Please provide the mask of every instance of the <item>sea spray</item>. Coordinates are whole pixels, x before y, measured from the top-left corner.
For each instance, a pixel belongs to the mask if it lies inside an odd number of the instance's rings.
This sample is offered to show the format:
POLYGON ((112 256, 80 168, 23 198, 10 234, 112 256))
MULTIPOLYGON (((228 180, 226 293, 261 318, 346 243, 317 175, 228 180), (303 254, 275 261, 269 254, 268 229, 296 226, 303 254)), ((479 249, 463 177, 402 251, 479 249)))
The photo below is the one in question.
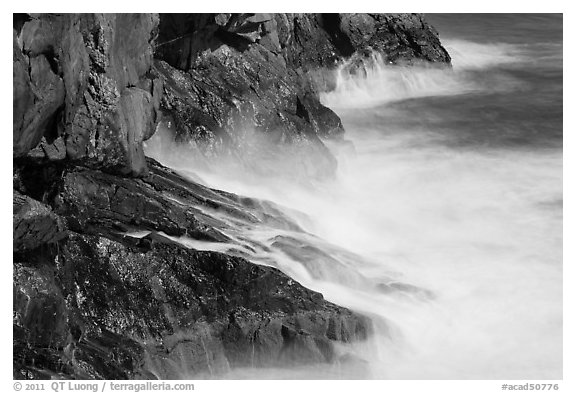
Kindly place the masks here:
POLYGON ((445 45, 453 57, 451 66, 433 64, 422 62, 410 66, 402 65, 393 65, 385 61, 381 54, 373 51, 367 58, 360 62, 356 59, 345 61, 336 72, 336 89, 320 95, 324 104, 335 109, 358 108, 371 108, 389 102, 421 97, 446 96, 486 91, 500 91, 521 87, 521 81, 509 75, 493 74, 479 74, 474 71, 491 66, 520 63, 527 58, 519 46, 504 44, 481 44, 460 40, 447 40, 445 45))
MULTIPOLYGON (((280 177, 262 177, 214 164, 199 168, 187 166, 185 162, 169 164, 215 188, 274 202, 301 230, 264 225, 240 226, 230 235, 262 246, 242 254, 253 262, 276 266, 306 286, 322 293, 326 299, 371 317, 375 325, 374 334, 368 342, 352 344, 347 350, 367 363, 368 373, 350 367, 323 366, 280 370, 232 370, 231 377, 248 377, 349 378, 360 377, 405 379, 562 378, 562 154, 557 142, 558 124, 523 110, 525 96, 549 114, 558 106, 556 89, 545 103, 537 79, 541 73, 527 74, 527 49, 514 44, 481 44, 458 40, 447 42, 454 55, 454 69, 419 66, 390 66, 374 55, 364 72, 350 73, 345 64, 339 71, 337 88, 321 98, 339 113, 347 130, 346 138, 353 142, 355 155, 328 142, 339 161, 337 178, 303 184, 280 177)), ((154 151, 153 156, 166 163, 168 151, 154 151)), ((215 245, 191 243, 182 238, 183 244, 209 249, 215 245)), ((234 227, 233 218, 220 217, 234 227)))

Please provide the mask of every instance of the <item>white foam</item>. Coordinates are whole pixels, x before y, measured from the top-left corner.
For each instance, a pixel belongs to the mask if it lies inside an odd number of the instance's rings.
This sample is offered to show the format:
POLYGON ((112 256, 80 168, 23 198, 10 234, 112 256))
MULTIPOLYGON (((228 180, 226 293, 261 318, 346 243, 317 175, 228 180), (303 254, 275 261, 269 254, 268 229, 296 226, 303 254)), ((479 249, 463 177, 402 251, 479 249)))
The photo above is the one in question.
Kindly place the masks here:
POLYGON ((464 94, 517 88, 519 82, 511 77, 494 73, 490 79, 480 79, 473 71, 498 65, 516 63, 525 58, 519 46, 504 44, 481 44, 458 40, 446 42, 447 49, 452 56, 453 68, 421 65, 417 65, 410 67, 391 65, 385 62, 381 55, 374 53, 366 63, 362 72, 350 73, 350 62, 345 62, 336 72, 336 90, 320 95, 323 104, 332 108, 368 108, 391 102, 412 98, 464 94))
MULTIPOLYGON (((346 155, 338 150, 339 171, 336 179, 305 187, 282 179, 267 178, 255 183, 254 175, 215 167, 197 170, 209 186, 240 194, 273 201, 288 208, 284 211, 307 232, 360 256, 357 262, 352 258, 337 266, 345 273, 349 269, 376 282, 383 277, 391 277, 433 291, 435 300, 418 299, 377 292, 371 285, 357 286, 339 279, 342 275, 315 276, 302 264, 279 251, 255 252, 253 262, 261 263, 267 260, 304 285, 323 293, 326 299, 370 316, 377 322, 375 334, 369 343, 358 344, 358 352, 369 361, 370 377, 401 379, 560 379, 562 374, 562 154, 557 151, 508 151, 456 150, 445 147, 414 129, 394 129, 394 125, 381 123, 377 110, 366 110, 364 122, 358 117, 342 115, 348 138, 354 142, 356 155, 346 155)), ((376 60, 366 77, 355 77, 341 73, 336 91, 323 96, 324 102, 335 107, 349 108, 370 107, 408 98, 471 93, 497 88, 512 89, 514 81, 495 86, 475 78, 474 69, 515 62, 520 55, 507 46, 473 45, 456 41, 447 43, 454 56, 454 70, 390 67, 376 60)), ((292 235, 287 231, 261 226, 242 230, 242 234, 253 241, 268 244, 277 235, 292 235)), ((335 249, 313 241, 316 246, 333 253, 335 249)), ((202 244, 210 249, 225 248, 229 245, 202 244)))

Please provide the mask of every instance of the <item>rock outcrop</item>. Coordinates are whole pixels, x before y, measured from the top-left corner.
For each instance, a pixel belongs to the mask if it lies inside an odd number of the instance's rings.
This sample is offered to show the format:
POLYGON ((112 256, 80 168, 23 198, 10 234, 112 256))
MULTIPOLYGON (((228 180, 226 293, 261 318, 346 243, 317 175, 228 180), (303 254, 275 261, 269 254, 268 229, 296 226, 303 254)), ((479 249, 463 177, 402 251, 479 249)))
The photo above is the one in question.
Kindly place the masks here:
MULTIPOLYGON (((277 238, 268 245, 245 238, 241 231, 261 225, 298 232, 300 228, 270 203, 215 190, 186 179, 144 156, 143 143, 159 129, 171 131, 176 141, 189 147, 190 154, 217 160, 231 160, 253 170, 274 172, 275 161, 284 160, 287 172, 301 172, 318 177, 332 174, 337 163, 323 143, 324 138, 342 139, 344 129, 337 115, 319 102, 319 93, 334 86, 331 71, 345 58, 362 58, 375 49, 393 63, 424 61, 449 63, 450 59, 432 28, 418 15, 335 14, 13 14, 13 123, 14 378, 174 378, 225 371, 238 366, 275 366, 306 362, 339 362, 342 343, 365 339, 371 332, 370 320, 324 300, 322 295, 302 286, 273 266, 273 261, 252 259, 256 250, 281 250, 288 254, 300 244, 289 238, 277 238), (198 250, 194 245, 199 241, 222 246, 223 252, 198 250)), ((301 262, 312 266, 319 257, 330 263, 330 257, 311 247, 301 262)))
POLYGON ((30 16, 15 14, 14 19, 14 157, 22 157, 43 141, 36 154, 51 159, 64 158, 120 174, 142 175, 147 171, 142 144, 155 130, 159 106, 160 82, 150 77, 153 59, 153 41, 158 23, 158 16, 151 14, 46 14, 30 16), (62 147, 66 154, 50 155, 51 144, 62 147))
POLYGON ((319 91, 334 88, 333 70, 341 60, 355 55, 362 58, 374 51, 383 52, 389 62, 411 62, 418 60, 449 63, 450 57, 441 45, 435 32, 419 15, 341 14, 160 14, 160 31, 156 48, 156 70, 165 83, 162 105, 166 127, 172 128, 176 140, 190 144, 191 151, 207 157, 233 157, 236 161, 252 170, 267 171, 276 164, 266 157, 280 157, 291 162, 291 171, 318 177, 328 176, 335 171, 336 161, 322 143, 321 138, 341 138, 345 129, 334 112, 319 102, 319 91), (301 154, 281 154, 287 150, 294 150, 301 154))
POLYGON ((14 281, 15 377, 42 378, 53 376, 87 379, 98 378, 112 379, 145 378, 175 379, 201 372, 223 373, 232 367, 250 365, 255 367, 289 365, 298 363, 336 361, 339 356, 332 344, 335 340, 345 342, 366 338, 369 327, 365 319, 325 301, 320 294, 306 289, 274 268, 255 265, 243 259, 218 253, 189 250, 159 235, 149 236, 137 241, 131 238, 112 240, 105 237, 72 233, 61 245, 56 266, 38 257, 17 260, 14 281))
POLYGON ((282 154, 283 149, 292 151, 283 158, 298 156, 291 169, 315 176, 326 176, 334 171, 336 161, 322 143, 321 138, 340 138, 344 131, 338 116, 319 102, 319 92, 333 87, 332 69, 343 59, 353 56, 361 57, 378 50, 390 63, 424 61, 449 63, 450 57, 440 43, 436 32, 418 14, 85 14, 15 14, 13 36, 14 158, 30 154, 50 160, 69 160, 115 173, 141 176, 147 171, 142 143, 153 135, 161 116, 164 127, 172 128, 176 140, 191 144, 191 153, 207 157, 231 157, 253 169, 269 166, 255 164, 255 160, 282 154))
POLYGON ((194 250, 172 240, 169 235, 214 242, 235 242, 222 233, 227 224, 201 212, 205 208, 221 211, 249 225, 264 223, 282 228, 297 226, 271 208, 260 207, 259 203, 192 183, 150 160, 150 174, 142 179, 127 179, 91 169, 53 164, 49 170, 30 162, 19 167, 20 188, 28 190, 53 208, 42 211, 50 220, 66 220, 68 227, 62 235, 37 236, 34 247, 20 247, 14 255, 14 378, 96 378, 115 379, 138 378, 181 378, 199 373, 219 374, 240 366, 264 367, 293 365, 309 362, 337 362, 341 355, 334 344, 366 339, 371 329, 370 320, 326 301, 320 294, 305 288, 274 267, 256 265, 241 257, 215 252, 194 250), (28 186, 48 181, 41 196, 28 186))
POLYGON ((49 243, 54 243, 66 236, 66 225, 64 220, 60 217, 52 212, 51 208, 40 202, 27 196, 21 194, 15 190, 13 192, 13 248, 15 252, 34 249, 42 245, 49 243))

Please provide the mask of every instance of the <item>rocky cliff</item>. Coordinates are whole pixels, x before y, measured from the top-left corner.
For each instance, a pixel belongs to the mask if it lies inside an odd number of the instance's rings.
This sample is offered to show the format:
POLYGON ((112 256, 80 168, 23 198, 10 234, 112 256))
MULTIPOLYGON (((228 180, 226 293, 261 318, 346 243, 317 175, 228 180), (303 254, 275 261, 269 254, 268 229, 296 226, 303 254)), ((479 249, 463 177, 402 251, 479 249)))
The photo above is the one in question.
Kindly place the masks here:
POLYGON ((338 116, 319 102, 319 92, 333 87, 331 72, 344 58, 363 58, 373 50, 382 53, 391 63, 420 61, 451 62, 433 29, 417 14, 15 14, 13 29, 13 124, 14 378, 176 378, 208 371, 218 373, 242 364, 249 352, 253 367, 310 362, 338 362, 343 358, 334 343, 365 339, 370 333, 370 320, 324 300, 322 295, 300 286, 276 268, 251 263, 248 253, 223 254, 186 247, 175 237, 231 244, 227 224, 209 212, 222 212, 245 225, 266 225, 299 229, 274 206, 195 184, 144 156, 143 144, 160 128, 170 131, 177 142, 189 147, 189 154, 216 160, 228 157, 253 168, 252 157, 279 157, 287 151, 294 157, 292 169, 314 176, 328 176, 337 164, 321 140, 342 137, 344 130, 338 116))
POLYGON ((322 138, 340 138, 344 132, 340 119, 334 112, 319 102, 319 91, 335 87, 331 72, 343 59, 354 57, 362 58, 377 50, 392 63, 420 60, 449 63, 450 57, 441 45, 435 32, 419 15, 317 14, 186 14, 160 16, 160 30, 156 46, 156 69, 158 77, 164 81, 162 108, 164 123, 172 127, 176 140, 189 144, 199 155, 219 158, 231 156, 239 163, 253 170, 264 172, 274 166, 272 156, 291 161, 291 171, 319 177, 334 173, 336 161, 322 143, 322 138))

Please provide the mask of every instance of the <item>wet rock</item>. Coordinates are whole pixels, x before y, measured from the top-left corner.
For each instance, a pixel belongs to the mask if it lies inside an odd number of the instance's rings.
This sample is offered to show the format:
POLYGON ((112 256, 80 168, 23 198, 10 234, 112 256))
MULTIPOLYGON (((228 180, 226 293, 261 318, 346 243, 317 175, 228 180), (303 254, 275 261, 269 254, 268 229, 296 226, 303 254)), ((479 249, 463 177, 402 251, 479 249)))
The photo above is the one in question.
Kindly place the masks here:
POLYGON ((26 327, 26 342, 33 346, 38 346, 60 348, 64 347, 68 338, 65 329, 67 314, 64 299, 58 288, 55 278, 46 266, 34 267, 23 265, 16 265, 14 276, 14 308, 16 325, 26 327))
MULTIPOLYGON (((318 92, 334 87, 334 75, 324 70, 333 68, 343 59, 357 54, 361 57, 372 50, 383 53, 390 62, 434 61, 444 63, 450 60, 433 29, 417 14, 245 14, 45 14, 21 15, 14 18, 14 88, 14 157, 24 156, 42 141, 41 149, 32 153, 36 157, 41 153, 46 160, 62 160, 62 147, 51 148, 52 143, 65 144, 66 158, 84 165, 130 176, 143 176, 148 172, 141 144, 156 131, 161 104, 165 119, 175 123, 176 139, 193 145, 193 152, 206 157, 229 157, 247 168, 267 170, 276 162, 291 161, 287 167, 319 178, 334 173, 336 161, 319 138, 342 138, 343 127, 338 116, 320 103, 318 92), (164 61, 153 64, 153 56, 164 61)), ((278 168, 272 174, 288 169, 278 168)))
POLYGON ((64 102, 65 91, 62 79, 54 73, 48 60, 43 54, 30 58, 21 52, 16 39, 16 35, 14 31, 13 92, 13 114, 14 118, 13 139, 13 155, 17 157, 25 154, 39 143, 43 135, 51 130, 60 108, 64 102))
POLYGON ((205 157, 229 158, 246 167, 260 171, 272 170, 285 160, 292 161, 292 170, 316 177, 332 173, 336 165, 335 159, 321 142, 319 136, 337 136, 342 134, 343 128, 339 118, 301 87, 297 74, 284 67, 282 60, 258 45, 241 52, 232 47, 221 45, 218 49, 203 54, 195 60, 194 68, 187 73, 175 69, 163 62, 157 62, 156 68, 164 82, 165 91, 162 103, 163 112, 174 124, 176 141, 193 146, 205 157))
POLYGON ((343 129, 340 119, 330 110, 321 105, 310 83, 292 67, 288 67, 280 49, 274 14, 224 14, 203 18, 168 14, 161 17, 158 57, 167 61, 157 63, 157 70, 165 81, 165 93, 162 107, 168 118, 174 122, 177 140, 197 146, 197 151, 208 157, 232 157, 246 167, 265 170, 275 167, 276 163, 295 157, 292 169, 314 176, 323 176, 335 170, 335 160, 319 139, 319 136, 341 136, 343 129), (164 21, 182 21, 181 29, 176 31, 173 24, 165 32, 162 27, 164 21), (174 52, 187 54, 186 59, 172 56, 174 52), (283 149, 289 149, 291 154, 283 154, 283 149), (272 156, 276 162, 268 162, 272 156))
POLYGON ((147 229, 160 231, 173 236, 181 236, 185 235, 197 239, 215 241, 225 241, 229 239, 217 230, 198 221, 195 217, 195 211, 172 199, 164 197, 155 190, 154 184, 141 180, 136 180, 121 178, 98 171, 87 169, 73 169, 62 172, 62 181, 59 192, 55 197, 54 204, 56 212, 66 217, 70 228, 77 231, 105 231, 128 232, 135 229, 147 229))
POLYGON ((65 300, 55 274, 54 269, 46 265, 46 261, 50 259, 50 251, 44 248, 30 253, 23 252, 15 254, 15 263, 13 269, 13 349, 14 379, 47 379, 56 374, 66 372, 66 366, 62 355, 66 350, 69 339, 69 332, 67 327, 68 311, 65 300))
MULTIPOLYGON (((328 68, 334 67, 340 60, 350 57, 356 53, 362 54, 368 51, 376 51, 392 62, 430 61, 444 63, 450 63, 450 57, 439 41, 437 32, 426 22, 421 14, 275 14, 275 18, 280 44, 284 58, 293 67, 309 71, 319 67, 328 68)), ((330 84, 323 87, 330 89, 330 84)))
POLYGON ((418 14, 161 14, 158 44, 156 70, 165 83, 162 107, 166 122, 175 132, 175 140, 191 146, 191 155, 199 155, 211 159, 224 157, 252 170, 281 174, 299 171, 309 176, 322 177, 334 172, 336 165, 334 158, 318 138, 341 138, 344 130, 339 118, 319 101, 319 91, 334 89, 334 74, 329 72, 343 60, 352 56, 362 58, 373 51, 381 52, 389 62, 431 61, 449 63, 450 58, 438 40, 437 34, 418 14), (290 162, 286 167, 279 166, 278 162, 290 162))
POLYGON ((33 149, 28 152, 28 156, 37 159, 42 159, 50 161, 63 161, 66 157, 66 146, 64 140, 60 137, 59 137, 50 143, 45 137, 42 137, 39 144, 33 149))
POLYGON ((14 181, 15 193, 25 193, 52 206, 54 212, 60 215, 71 229, 77 231, 121 233, 148 230, 162 231, 170 236, 181 236, 204 241, 236 243, 222 232, 229 230, 232 220, 242 224, 260 225, 300 231, 298 226, 270 202, 260 201, 213 189, 191 181, 152 160, 147 160, 150 171, 147 177, 139 179, 126 178, 91 169, 58 163, 47 164, 28 160, 15 166, 14 181), (231 219, 221 219, 222 214, 231 219))
POLYGON ((66 236, 66 226, 64 220, 53 212, 51 208, 40 202, 19 193, 15 189, 13 192, 13 248, 15 252, 20 251, 33 249, 47 243, 54 243, 66 236))
MULTIPOLYGON (((46 375, 62 373, 74 378, 95 378, 118 379, 142 377, 174 378, 201 372, 225 372, 231 367, 249 364, 260 367, 300 362, 330 362, 337 358, 336 342, 347 342, 366 338, 371 329, 367 319, 325 301, 321 294, 308 290, 274 268, 255 265, 243 259, 218 253, 190 250, 159 235, 150 235, 148 246, 143 248, 126 239, 113 240, 99 236, 72 233, 67 240, 61 242, 56 264, 44 264, 39 268, 19 266, 15 287, 17 292, 15 329, 23 333, 15 338, 17 345, 28 341, 31 352, 19 353, 17 374, 24 375, 31 367, 28 356, 50 346, 50 360, 41 365, 46 375), (20 315, 31 300, 43 311, 32 318, 20 315), (28 295, 31 289, 48 285, 46 298, 28 295), (37 331, 43 323, 50 323, 51 333, 37 331), (30 332, 36 332, 35 341, 30 339, 30 332), (58 313, 48 312, 58 306, 58 313)), ((16 258, 17 266, 25 260, 16 258)))
POLYGON ((435 29, 427 23, 421 14, 341 14, 339 23, 341 31, 348 39, 357 52, 361 53, 370 50, 376 51, 384 56, 386 60, 392 63, 409 63, 420 61, 428 61, 449 64, 451 59, 448 53, 441 44, 435 29))
MULTIPOLYGON (((56 140, 65 145, 67 159, 82 160, 84 165, 94 165, 114 172, 139 176, 145 174, 147 169, 141 142, 150 137, 155 130, 160 91, 149 78, 152 61, 152 39, 159 20, 156 15, 148 14, 40 14, 22 20, 14 34, 14 156, 22 156, 37 145, 44 135, 44 146, 48 146, 56 140), (26 74, 29 65, 30 73, 26 74)), ((46 160, 61 159, 61 155, 45 154, 46 160)))
MULTIPOLYGON (((15 206, 35 202, 49 218, 64 220, 69 228, 68 237, 33 236, 43 242, 33 248, 15 248, 14 378, 97 378, 116 379, 139 378, 183 378, 202 373, 219 373, 246 365, 248 355, 251 367, 337 361, 340 355, 336 344, 365 339, 372 329, 369 320, 325 301, 321 294, 308 290, 273 267, 255 265, 245 259, 216 252, 195 250, 168 238, 165 234, 215 242, 235 242, 219 230, 230 230, 231 221, 218 219, 222 214, 246 225, 269 225, 280 228, 299 229, 271 204, 212 189, 190 181, 150 160, 150 175, 139 179, 127 178, 87 168, 76 167, 67 163, 46 163, 29 159, 18 161, 15 170, 15 206), (22 195, 20 191, 32 195, 44 204, 22 195), (129 233, 136 230, 147 234, 134 236, 129 233)), ((15 231, 15 240, 20 238, 31 231, 15 231)))
MULTIPOLYGON (((241 257, 193 249, 199 241, 236 246, 237 255, 253 256, 255 248, 270 251, 264 244, 242 238, 243 231, 256 225, 302 231, 273 204, 215 190, 191 181, 145 158, 142 146, 161 125, 168 124, 178 142, 187 144, 204 157, 223 161, 229 158, 232 165, 274 175, 281 171, 323 177, 333 173, 337 162, 322 142, 322 138, 342 138, 343 128, 339 118, 319 102, 319 92, 334 87, 332 70, 342 59, 379 51, 391 62, 450 61, 433 30, 419 15, 396 14, 134 14, 15 14, 13 27, 14 253, 14 378, 80 378, 84 379, 177 378, 220 372, 247 365, 260 367, 319 362, 341 362, 340 344, 365 339, 371 330, 369 320, 328 302, 274 268, 253 264, 241 257)), ((318 258, 328 264, 337 261, 319 249, 284 240, 274 246, 312 266, 318 258)), ((416 289, 387 282, 379 289, 409 292, 416 289)))

